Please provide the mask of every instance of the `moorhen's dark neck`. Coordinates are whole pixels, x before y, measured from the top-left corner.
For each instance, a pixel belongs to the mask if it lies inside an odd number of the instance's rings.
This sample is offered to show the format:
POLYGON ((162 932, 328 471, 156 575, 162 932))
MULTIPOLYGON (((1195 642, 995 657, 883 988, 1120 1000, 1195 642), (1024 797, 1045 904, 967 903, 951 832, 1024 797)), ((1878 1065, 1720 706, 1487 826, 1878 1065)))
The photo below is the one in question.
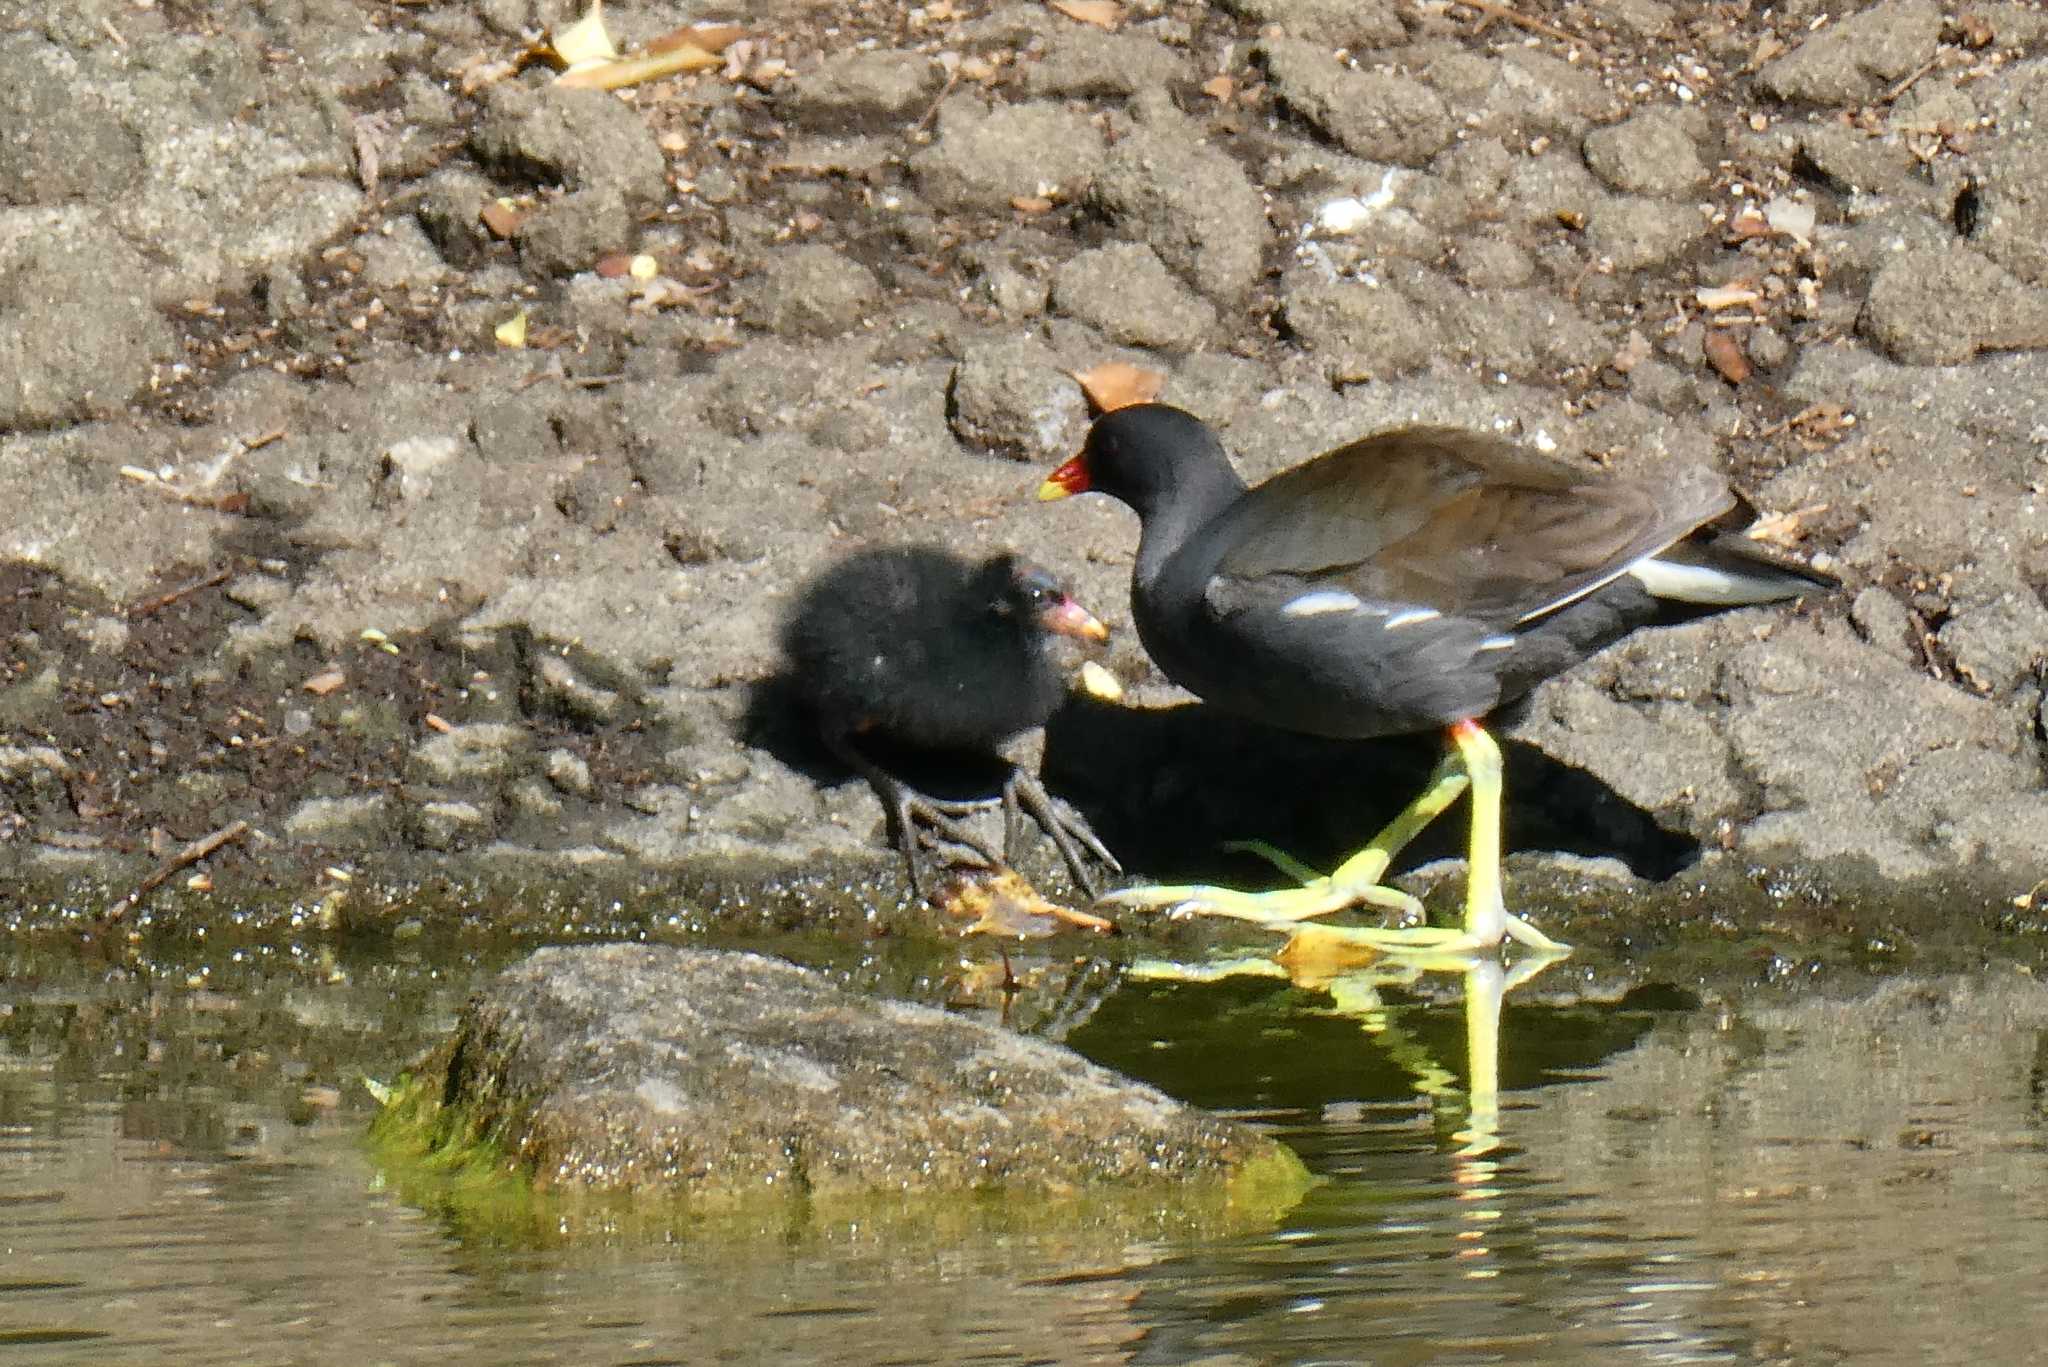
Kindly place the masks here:
POLYGON ((1146 478, 1119 492, 1141 518, 1141 534, 1134 579, 1147 584, 1155 581, 1166 561, 1213 519, 1243 496, 1247 488, 1214 441, 1156 452, 1157 459, 1145 463, 1146 478))
POLYGON ((1244 495, 1246 487, 1232 467, 1215 432, 1191 414, 1167 404, 1140 404, 1113 410, 1094 421, 1083 454, 1089 487, 1124 502, 1140 516, 1142 530, 1134 583, 1141 587, 1155 583, 1165 564, 1209 522, 1244 495))

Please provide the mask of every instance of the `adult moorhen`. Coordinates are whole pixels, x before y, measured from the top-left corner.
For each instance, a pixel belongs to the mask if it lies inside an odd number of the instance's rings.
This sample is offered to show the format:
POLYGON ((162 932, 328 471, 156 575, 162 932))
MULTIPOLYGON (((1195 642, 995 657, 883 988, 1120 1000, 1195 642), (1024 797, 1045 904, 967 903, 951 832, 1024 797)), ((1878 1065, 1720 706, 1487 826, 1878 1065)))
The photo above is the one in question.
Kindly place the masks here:
MULTIPOLYGON (((912 789, 855 747, 856 736, 878 733, 920 749, 993 752, 1010 738, 1044 724, 1063 697, 1062 679, 1050 650, 1054 634, 1100 642, 1108 630, 1064 591, 1050 572, 1007 553, 977 565, 933 546, 871 547, 843 558, 804 587, 784 623, 781 640, 794 688, 815 714, 822 738, 835 755, 867 779, 887 809, 893 837, 907 859, 913 890, 922 893, 918 849, 935 832, 1002 868, 1006 862, 954 819, 990 802, 942 802, 912 789)), ((1053 839, 1075 880, 1092 899, 1098 892, 1075 841, 1113 870, 1119 867, 1080 816, 1054 802, 1035 778, 1013 764, 1002 795, 1006 819, 1005 853, 1015 847, 1023 807, 1053 839)))
POLYGON ((1200 885, 1128 888, 1110 900, 1142 907, 1176 906, 1266 923, 1288 923, 1368 902, 1420 915, 1415 899, 1379 882, 1396 852, 1470 786, 1473 796, 1464 927, 1358 931, 1354 938, 1386 950, 1441 954, 1496 947, 1506 935, 1543 950, 1562 947, 1504 908, 1500 870, 1501 754, 1477 719, 1654 617, 1659 598, 1722 607, 1788 598, 1835 581, 1813 570, 1776 561, 1746 538, 1691 535, 1734 505, 1725 484, 1704 469, 1652 479, 1607 477, 1538 459, 1493 436, 1445 428, 1414 428, 1368 437, 1314 458, 1248 490, 1207 425, 1173 406, 1142 403, 1098 417, 1081 453, 1052 472, 1038 492, 1046 500, 1094 489, 1130 505, 1143 527, 1131 585, 1135 622, 1148 653, 1167 676, 1217 707, 1278 728, 1336 738, 1363 738, 1447 727, 1452 748, 1420 797, 1361 851, 1326 878, 1276 856, 1305 886, 1260 894, 1200 885))

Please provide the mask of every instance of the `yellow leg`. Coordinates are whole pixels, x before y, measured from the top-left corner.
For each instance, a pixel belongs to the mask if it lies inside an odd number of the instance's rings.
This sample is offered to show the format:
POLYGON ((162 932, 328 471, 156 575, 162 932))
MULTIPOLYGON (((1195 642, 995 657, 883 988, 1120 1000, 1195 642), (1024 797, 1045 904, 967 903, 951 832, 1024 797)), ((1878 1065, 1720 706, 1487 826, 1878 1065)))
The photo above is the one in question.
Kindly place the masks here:
POLYGON ((1422 906, 1413 896, 1379 881, 1402 847, 1408 843, 1465 790, 1468 782, 1456 756, 1445 756, 1434 771, 1424 792, 1359 852, 1348 859, 1331 875, 1321 876, 1263 842, 1245 842, 1239 847, 1260 855, 1303 882, 1302 887, 1255 893, 1205 885, 1156 885, 1127 888, 1107 895, 1102 902, 1141 909, 1172 909, 1191 914, 1213 915, 1270 925, 1287 925, 1361 905, 1380 906, 1420 919, 1422 906))
POLYGON ((1420 926, 1396 929, 1344 927, 1343 939, 1394 954, 1441 954, 1493 949, 1506 937, 1550 953, 1566 948, 1505 909, 1500 868, 1502 769, 1499 747, 1478 723, 1466 720, 1449 728, 1454 751, 1439 762, 1422 793, 1366 846, 1327 877, 1316 877, 1296 861, 1263 844, 1245 845, 1304 881, 1302 887, 1255 893, 1204 885, 1154 885, 1129 888, 1107 895, 1102 902, 1142 909, 1166 909, 1284 926, 1361 905, 1381 906, 1418 918, 1422 908, 1414 897, 1380 882, 1397 853, 1470 787, 1472 808, 1465 921, 1461 929, 1420 926))
POLYGON ((1449 727, 1450 738, 1472 783, 1472 810, 1469 836, 1465 934, 1474 947, 1491 948, 1507 937, 1542 952, 1563 952, 1566 947, 1506 910, 1501 869, 1503 775, 1500 751, 1489 733, 1476 721, 1466 720, 1449 727))

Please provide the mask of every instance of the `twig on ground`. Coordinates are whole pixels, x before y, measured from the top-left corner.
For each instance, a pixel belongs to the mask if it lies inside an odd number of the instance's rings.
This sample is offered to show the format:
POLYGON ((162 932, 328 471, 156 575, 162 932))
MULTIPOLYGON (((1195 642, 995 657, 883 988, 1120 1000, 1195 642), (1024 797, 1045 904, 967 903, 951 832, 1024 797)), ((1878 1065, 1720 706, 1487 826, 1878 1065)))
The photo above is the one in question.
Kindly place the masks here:
POLYGON ((163 863, 107 912, 103 924, 117 922, 130 910, 136 907, 179 871, 206 858, 227 844, 246 834, 250 828, 248 820, 239 820, 188 844, 163 863))

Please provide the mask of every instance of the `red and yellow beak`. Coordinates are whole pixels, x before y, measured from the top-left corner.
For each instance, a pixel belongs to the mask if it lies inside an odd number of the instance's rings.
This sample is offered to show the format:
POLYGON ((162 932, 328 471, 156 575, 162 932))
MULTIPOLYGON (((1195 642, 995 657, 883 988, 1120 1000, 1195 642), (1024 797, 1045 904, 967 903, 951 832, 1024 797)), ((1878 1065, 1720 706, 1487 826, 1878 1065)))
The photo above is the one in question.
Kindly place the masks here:
POLYGON ((1092 487, 1085 456, 1077 455, 1061 465, 1048 475, 1038 488, 1036 496, 1039 501, 1051 501, 1087 491, 1092 487))
POLYGON ((1041 613, 1040 622, 1050 632, 1092 642, 1103 642, 1109 639, 1110 633, 1107 627, 1070 596, 1064 596, 1041 613))

